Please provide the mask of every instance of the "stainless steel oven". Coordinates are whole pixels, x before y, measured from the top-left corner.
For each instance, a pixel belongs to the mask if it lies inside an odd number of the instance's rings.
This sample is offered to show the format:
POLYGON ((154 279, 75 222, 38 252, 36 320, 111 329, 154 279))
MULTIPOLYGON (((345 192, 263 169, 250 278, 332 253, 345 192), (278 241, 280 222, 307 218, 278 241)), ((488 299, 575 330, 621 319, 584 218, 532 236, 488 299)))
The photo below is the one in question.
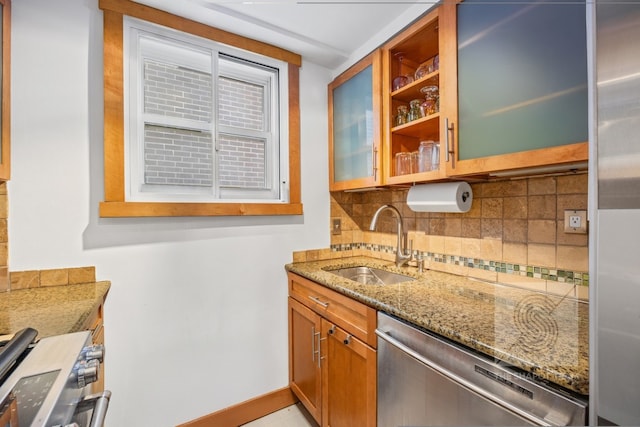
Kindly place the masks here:
POLYGON ((27 328, 17 334, 0 349, 0 374, 2 378, 0 388, 0 427, 103 427, 111 393, 105 390, 93 395, 91 384, 97 380, 100 365, 104 356, 104 346, 92 344, 90 332, 86 331, 43 338, 36 342, 37 331, 27 328))

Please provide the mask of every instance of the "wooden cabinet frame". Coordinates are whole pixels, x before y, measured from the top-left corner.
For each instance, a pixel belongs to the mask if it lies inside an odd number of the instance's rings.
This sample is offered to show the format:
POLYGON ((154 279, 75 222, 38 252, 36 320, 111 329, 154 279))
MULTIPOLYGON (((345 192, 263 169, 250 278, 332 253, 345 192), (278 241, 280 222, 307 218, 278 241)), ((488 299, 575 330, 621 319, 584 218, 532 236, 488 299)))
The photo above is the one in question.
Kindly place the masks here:
MULTIPOLYGON (((444 130, 444 117, 441 112, 396 127, 393 121, 396 114, 394 105, 400 101, 408 103, 410 99, 424 99, 419 88, 436 81, 441 93, 447 91, 445 76, 449 73, 442 60, 443 56, 447 56, 445 39, 442 35, 440 13, 441 7, 435 7, 396 36, 383 45, 382 87, 383 93, 383 159, 384 183, 388 185, 409 184, 419 181, 434 181, 446 179, 446 171, 442 158, 442 153, 446 134, 444 130), (418 150, 420 140, 440 140, 441 152, 440 168, 436 170, 406 175, 396 175, 394 171, 394 161, 396 153, 403 151, 409 152, 418 150), (394 77, 399 74, 394 55, 400 51, 419 52, 412 55, 423 61, 436 54, 440 56, 440 65, 439 69, 422 79, 410 83, 398 90, 392 92, 391 83, 394 77)), ((420 63, 409 60, 409 66, 400 72, 415 72, 420 63)))
POLYGON ((381 86, 381 50, 375 50, 343 73, 330 83, 328 87, 328 111, 329 161, 329 183, 330 191, 336 191, 361 188, 374 187, 382 184, 384 172, 383 168, 384 162, 382 157, 381 128, 382 104, 381 96, 382 92, 381 86), (350 180, 338 181, 334 180, 336 170, 334 142, 334 97, 333 93, 336 88, 344 84, 369 66, 372 66, 372 119, 373 123, 372 146, 372 175, 367 177, 356 177, 350 180))
POLYGON ((299 84, 299 69, 302 60, 299 55, 271 45, 237 35, 127 0, 99 0, 99 7, 103 11, 104 29, 104 175, 105 186, 104 201, 100 203, 99 211, 100 217, 220 216, 271 215, 301 215, 303 211, 301 196, 299 84), (289 79, 288 98, 289 105, 288 130, 289 138, 288 169, 280 172, 289 179, 289 203, 260 203, 256 202, 234 203, 229 202, 195 203, 171 202, 133 202, 125 200, 124 101, 123 40, 123 19, 125 15, 224 43, 287 62, 289 79))
POLYGON ((0 114, 1 118, 0 135, 0 180, 9 180, 11 171, 11 140, 10 142, 11 134, 11 107, 10 95, 11 81, 11 12, 11 0, 0 0, 0 4, 2 7, 2 37, 2 62, 1 89, 0 114))
MULTIPOLYGON (((526 175, 540 173, 568 171, 574 168, 584 169, 588 160, 588 141, 551 147, 464 160, 458 159, 458 121, 457 6, 461 0, 446 2, 431 9, 381 46, 380 72, 373 74, 379 78, 377 85, 381 92, 380 118, 382 146, 378 154, 378 166, 383 176, 376 180, 355 180, 344 183, 331 182, 330 190, 361 189, 376 186, 406 186, 421 182, 431 182, 461 179, 471 177, 483 179, 503 174, 526 175), (395 108, 400 103, 407 103, 412 97, 421 98, 420 89, 431 77, 438 80, 441 111, 433 115, 399 126, 394 126, 395 108), (438 137, 440 142, 440 166, 438 170, 402 175, 394 175, 395 153, 417 151, 421 139, 436 141, 438 137), (396 91, 392 91, 391 84, 394 76, 401 74, 395 61, 394 54, 400 51, 413 52, 413 59, 405 62, 402 73, 413 71, 430 55, 437 53, 439 57, 439 70, 419 81, 415 81, 396 91)), ((371 57, 366 57, 329 85, 329 96, 332 89, 351 77, 371 62, 371 57)), ((334 173, 332 139, 332 103, 330 97, 329 108, 330 143, 329 148, 331 178, 334 173)))

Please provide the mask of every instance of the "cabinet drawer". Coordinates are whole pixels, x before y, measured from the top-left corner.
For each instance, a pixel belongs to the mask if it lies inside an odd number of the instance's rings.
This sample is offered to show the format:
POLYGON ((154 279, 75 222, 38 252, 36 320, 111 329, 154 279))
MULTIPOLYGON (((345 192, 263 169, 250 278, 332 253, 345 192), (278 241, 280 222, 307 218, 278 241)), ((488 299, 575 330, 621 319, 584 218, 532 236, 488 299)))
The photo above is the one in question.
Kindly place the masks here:
POLYGON ((354 336, 375 348, 376 344, 375 332, 376 324, 376 310, 351 298, 293 273, 288 273, 289 281, 289 295, 336 325, 344 329, 354 336))

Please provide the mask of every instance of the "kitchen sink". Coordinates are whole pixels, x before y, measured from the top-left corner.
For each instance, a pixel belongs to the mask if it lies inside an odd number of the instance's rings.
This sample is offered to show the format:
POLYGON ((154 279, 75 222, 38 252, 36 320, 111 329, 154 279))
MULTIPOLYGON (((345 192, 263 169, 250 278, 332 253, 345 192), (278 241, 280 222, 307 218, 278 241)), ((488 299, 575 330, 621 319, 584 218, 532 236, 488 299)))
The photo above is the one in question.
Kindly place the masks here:
POLYGON ((372 285, 387 285, 407 281, 415 280, 415 278, 408 276, 371 267, 363 266, 356 266, 334 269, 327 269, 326 271, 337 275, 363 284, 372 285))

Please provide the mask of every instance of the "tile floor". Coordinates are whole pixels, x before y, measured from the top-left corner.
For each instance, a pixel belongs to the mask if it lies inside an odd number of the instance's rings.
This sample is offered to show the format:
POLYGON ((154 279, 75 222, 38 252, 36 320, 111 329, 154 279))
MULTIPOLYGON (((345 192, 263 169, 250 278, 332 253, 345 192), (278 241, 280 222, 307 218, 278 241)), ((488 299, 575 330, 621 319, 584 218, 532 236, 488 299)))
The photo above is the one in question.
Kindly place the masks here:
POLYGON ((317 425, 310 415, 309 415, 299 402, 297 404, 289 406, 264 417, 243 425, 242 427, 317 427, 317 425))

